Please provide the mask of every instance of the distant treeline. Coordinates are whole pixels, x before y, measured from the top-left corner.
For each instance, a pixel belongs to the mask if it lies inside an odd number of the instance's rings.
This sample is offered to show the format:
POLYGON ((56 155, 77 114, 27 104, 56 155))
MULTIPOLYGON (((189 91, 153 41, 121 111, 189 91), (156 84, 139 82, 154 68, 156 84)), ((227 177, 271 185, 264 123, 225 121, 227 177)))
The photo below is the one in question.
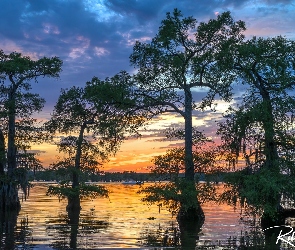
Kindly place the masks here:
MULTIPOLYGON (((150 173, 138 173, 131 171, 126 171, 122 172, 114 172, 92 173, 81 173, 80 177, 81 181, 104 182, 119 182, 128 180, 143 181, 152 181, 156 180, 156 176, 150 173)), ((46 170, 31 172, 29 174, 29 180, 32 181, 34 180, 39 181, 59 181, 64 180, 64 178, 58 174, 57 173, 57 172, 51 169, 46 169, 46 170)))
MULTIPOLYGON (((122 172, 111 172, 89 173, 81 173, 81 181, 102 182, 119 182, 131 180, 138 181, 154 181, 169 180, 169 176, 161 175, 157 175, 153 173, 139 173, 132 171, 126 171, 122 172)), ((61 181, 65 179, 55 171, 51 169, 46 169, 44 170, 32 172, 34 171, 29 171, 29 180, 32 181, 61 181)), ((210 181, 219 182, 223 181, 224 173, 219 173, 217 174, 212 174, 208 175, 202 174, 196 174, 194 179, 201 181, 210 181)))

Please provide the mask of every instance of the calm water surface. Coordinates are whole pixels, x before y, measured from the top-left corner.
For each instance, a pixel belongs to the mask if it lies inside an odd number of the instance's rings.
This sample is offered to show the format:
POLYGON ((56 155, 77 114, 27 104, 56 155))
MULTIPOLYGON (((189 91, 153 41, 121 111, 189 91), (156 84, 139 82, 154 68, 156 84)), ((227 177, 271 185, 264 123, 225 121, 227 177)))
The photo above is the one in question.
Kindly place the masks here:
MULTIPOLYGON (((59 202, 57 198, 46 196, 47 184, 35 183, 35 186, 31 189, 29 199, 22 203, 22 208, 18 217, 16 233, 16 244, 19 249, 70 249, 69 246, 71 239, 77 241, 77 248, 82 249, 132 248, 140 248, 145 249, 151 246, 161 246, 165 237, 168 245, 177 239, 178 232, 176 219, 171 217, 171 214, 163 209, 159 213, 159 209, 156 205, 149 207, 139 199, 143 196, 137 193, 139 185, 124 185, 120 183, 115 184, 111 183, 103 184, 111 191, 109 199, 103 198, 99 198, 95 200, 86 200, 81 202, 82 209, 80 213, 79 227, 75 229, 69 225, 67 213, 65 209, 67 203, 64 200, 59 202)), ((203 204, 203 208, 206 218, 199 235, 198 245, 223 244, 229 244, 238 245, 237 240, 242 236, 246 236, 250 233, 251 229, 250 225, 241 221, 239 211, 235 211, 232 207, 225 205, 217 205, 213 203, 203 204)))

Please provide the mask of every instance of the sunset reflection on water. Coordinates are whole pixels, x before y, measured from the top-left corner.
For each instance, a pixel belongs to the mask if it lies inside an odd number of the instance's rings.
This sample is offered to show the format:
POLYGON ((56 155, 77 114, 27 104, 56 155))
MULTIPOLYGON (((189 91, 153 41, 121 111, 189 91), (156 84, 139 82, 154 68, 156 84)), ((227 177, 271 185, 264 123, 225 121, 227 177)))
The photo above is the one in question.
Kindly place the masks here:
MULTIPOLYGON (((77 243, 79 249, 118 248, 136 248, 148 246, 150 240, 155 240, 154 244, 161 244, 161 240, 165 235, 165 231, 170 231, 174 228, 175 233, 177 224, 176 218, 172 218, 170 213, 163 208, 159 214, 159 209, 157 205, 149 206, 143 203, 140 199, 144 195, 136 193, 141 188, 137 185, 124 185, 120 183, 103 183, 111 192, 109 198, 100 198, 93 200, 85 200, 81 202, 82 209, 80 213, 80 218, 77 239, 77 243)), ((17 233, 26 235, 22 241, 18 240, 17 244, 26 245, 39 245, 48 246, 48 249, 57 249, 63 245, 65 246, 69 245, 71 230, 73 230, 67 223, 66 201, 59 202, 57 198, 46 196, 47 184, 42 184, 38 183, 31 190, 30 195, 28 200, 22 203, 22 208, 18 217, 17 233)), ((202 205, 206 216, 205 222, 199 235, 199 244, 208 241, 226 240, 230 237, 238 237, 243 231, 248 230, 247 225, 239 223, 240 216, 238 211, 234 211, 232 207, 225 205, 219 205, 212 203, 202 205)))

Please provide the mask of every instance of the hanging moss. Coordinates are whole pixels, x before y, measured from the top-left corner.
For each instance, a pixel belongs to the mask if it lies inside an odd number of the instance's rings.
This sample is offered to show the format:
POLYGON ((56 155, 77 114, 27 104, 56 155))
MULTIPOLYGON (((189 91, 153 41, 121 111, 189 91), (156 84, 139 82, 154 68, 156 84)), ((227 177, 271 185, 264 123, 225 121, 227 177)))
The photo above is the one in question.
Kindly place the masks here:
POLYGON ((4 173, 4 169, 6 161, 5 152, 6 154, 5 149, 5 142, 3 133, 0 129, 0 175, 3 175, 4 173))
POLYGON ((15 210, 19 210, 20 208, 20 204, 18 196, 18 186, 17 182, 8 180, 10 179, 5 175, 3 175, 2 177, 1 175, 0 186, 0 210, 5 211, 15 210))
POLYGON ((28 180, 28 171, 24 168, 17 168, 13 173, 13 179, 10 177, 5 173, 3 173, 0 177, 0 209, 4 211, 16 210, 16 211, 20 209, 20 201, 18 195, 18 191, 19 189, 23 190, 25 201, 28 196, 31 185, 28 180))

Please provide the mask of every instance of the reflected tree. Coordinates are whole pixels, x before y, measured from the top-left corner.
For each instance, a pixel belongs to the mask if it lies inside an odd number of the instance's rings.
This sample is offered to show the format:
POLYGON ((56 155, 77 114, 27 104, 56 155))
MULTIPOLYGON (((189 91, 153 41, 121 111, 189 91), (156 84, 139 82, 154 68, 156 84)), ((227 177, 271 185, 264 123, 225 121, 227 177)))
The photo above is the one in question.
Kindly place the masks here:
POLYGON ((15 229, 17 222, 18 211, 17 210, 13 210, 9 211, 0 210, 0 243, 1 249, 14 249, 15 247, 15 229))
POLYGON ((24 218, 19 219, 19 223, 16 225, 15 230, 15 242, 18 247, 23 246, 31 247, 33 244, 29 242, 33 239, 32 234, 32 230, 30 227, 30 221, 28 217, 22 217, 24 218))
POLYGON ((164 226, 159 224, 158 227, 153 227, 152 229, 148 228, 145 228, 141 234, 141 238, 142 244, 143 246, 152 247, 179 247, 180 245, 180 233, 177 224, 172 223, 171 221, 171 225, 164 225, 164 226))
MULTIPOLYGON (((79 224, 80 209, 68 209, 68 214, 70 229, 70 248, 73 249, 77 249, 77 239, 79 224)), ((79 199, 77 206, 81 207, 80 206, 80 201, 79 199)))
POLYGON ((84 238, 86 238, 90 235, 92 236, 106 229, 109 223, 106 221, 98 220, 96 215, 94 211, 80 214, 80 209, 72 210, 67 210, 67 215, 63 214, 60 214, 58 219, 50 220, 48 221, 48 225, 46 229, 47 232, 54 235, 55 241, 50 245, 55 249, 89 249, 90 246, 84 238))

